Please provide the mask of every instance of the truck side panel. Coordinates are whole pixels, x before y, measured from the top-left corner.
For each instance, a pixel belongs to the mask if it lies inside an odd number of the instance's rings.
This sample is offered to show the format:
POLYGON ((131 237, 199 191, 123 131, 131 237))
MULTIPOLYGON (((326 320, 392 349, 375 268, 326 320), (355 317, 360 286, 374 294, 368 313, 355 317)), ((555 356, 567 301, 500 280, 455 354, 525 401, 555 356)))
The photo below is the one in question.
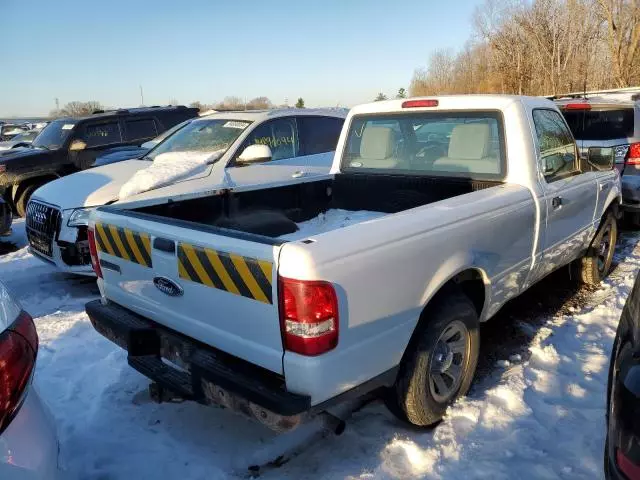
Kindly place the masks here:
POLYGON ((528 189, 513 185, 504 185, 474 192, 317 236, 314 243, 291 242, 282 247, 279 263, 279 274, 290 278, 332 281, 339 297, 340 335, 338 348, 319 357, 304 357, 288 352, 284 354, 284 371, 289 391, 311 395, 314 404, 335 396, 398 365, 423 309, 436 292, 457 273, 472 268, 483 273, 487 292, 483 321, 497 311, 502 304, 522 291, 531 269, 536 220, 535 200, 528 189))

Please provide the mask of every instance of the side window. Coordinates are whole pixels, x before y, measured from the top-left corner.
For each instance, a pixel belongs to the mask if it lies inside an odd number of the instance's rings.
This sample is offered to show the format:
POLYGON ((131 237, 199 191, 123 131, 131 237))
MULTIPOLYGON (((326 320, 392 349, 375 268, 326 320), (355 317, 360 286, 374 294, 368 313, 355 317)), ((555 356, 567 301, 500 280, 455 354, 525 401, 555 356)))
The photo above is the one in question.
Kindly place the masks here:
POLYGON ((299 143, 295 119, 293 118, 280 118, 265 122, 254 129, 245 140, 242 147, 238 150, 238 156, 248 146, 255 144, 260 144, 269 146, 272 152, 272 160, 281 160, 295 157, 299 155, 299 143))
POLYGON ((549 110, 539 109, 533 111, 533 118, 540 151, 541 163, 546 181, 551 182, 569 174, 579 170, 575 142, 561 115, 557 111, 549 110))
POLYGON ((297 118, 300 140, 300 155, 311 155, 335 151, 337 143, 344 122, 343 118, 302 116, 297 118))
POLYGON ((125 121, 125 137, 126 141, 143 140, 154 138, 158 135, 156 125, 153 119, 130 119, 125 121))
POLYGON ((89 124, 85 126, 83 138, 87 145, 87 147, 91 147, 107 145, 121 142, 122 140, 119 124, 116 120, 113 122, 94 124, 89 124))

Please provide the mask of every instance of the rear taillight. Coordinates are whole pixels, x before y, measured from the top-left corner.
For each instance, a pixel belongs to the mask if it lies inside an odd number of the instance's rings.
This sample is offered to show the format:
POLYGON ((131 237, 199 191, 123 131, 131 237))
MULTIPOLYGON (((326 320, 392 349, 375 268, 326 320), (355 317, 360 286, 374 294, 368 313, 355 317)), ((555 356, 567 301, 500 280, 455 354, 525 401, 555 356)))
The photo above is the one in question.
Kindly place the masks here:
POLYGON ((616 449, 616 462, 619 468, 629 480, 640 480, 640 467, 627 458, 620 449, 616 449))
POLYGON ((279 277, 280 319, 284 345, 285 349, 302 355, 313 356, 321 354, 331 350, 337 346, 338 340, 339 323, 337 297, 335 290, 330 283, 321 281, 309 281, 295 280, 279 277))
POLYGON ((31 378, 36 359, 38 347, 38 336, 32 319, 26 312, 22 312, 7 330, 0 334, 0 433, 4 431, 18 411, 25 397, 27 387, 31 378))
POLYGON ((626 164, 631 165, 640 165, 640 143, 632 143, 629 147, 627 154, 626 164))
POLYGON ((95 237, 95 233, 93 228, 88 228, 88 239, 91 261, 92 267, 98 278, 103 278, 98 256, 95 237))

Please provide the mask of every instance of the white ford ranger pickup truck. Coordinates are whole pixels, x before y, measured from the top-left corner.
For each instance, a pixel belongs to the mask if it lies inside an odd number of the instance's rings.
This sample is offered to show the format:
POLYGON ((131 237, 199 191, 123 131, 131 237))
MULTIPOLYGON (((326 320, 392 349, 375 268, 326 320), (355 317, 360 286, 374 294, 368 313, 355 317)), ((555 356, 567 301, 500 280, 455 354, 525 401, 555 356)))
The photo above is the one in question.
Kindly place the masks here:
POLYGON ((621 199, 620 184, 611 149, 593 149, 581 160, 566 122, 550 100, 521 96, 469 95, 384 101, 355 107, 349 113, 340 136, 330 177, 277 186, 243 186, 184 199, 167 197, 99 207, 89 219, 89 247, 102 298, 85 305, 95 330, 128 351, 128 363, 158 384, 188 399, 227 406, 282 432, 335 404, 385 386, 393 412, 414 425, 427 426, 439 421, 450 404, 470 388, 479 353, 479 323, 493 317, 504 304, 560 266, 570 265, 583 282, 598 283, 610 268, 617 236, 616 218, 621 199))

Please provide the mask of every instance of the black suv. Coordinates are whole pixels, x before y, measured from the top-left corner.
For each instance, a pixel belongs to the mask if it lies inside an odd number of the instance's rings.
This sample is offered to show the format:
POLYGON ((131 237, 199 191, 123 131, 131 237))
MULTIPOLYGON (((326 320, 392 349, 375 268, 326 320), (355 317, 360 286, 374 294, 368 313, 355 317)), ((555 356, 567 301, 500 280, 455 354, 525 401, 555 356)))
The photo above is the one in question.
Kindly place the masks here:
POLYGON ((91 116, 79 118, 64 118, 55 120, 46 126, 27 149, 16 149, 0 152, 0 192, 19 216, 24 216, 29 198, 34 191, 45 183, 75 172, 89 168, 102 151, 118 146, 138 145, 155 137, 175 125, 198 115, 198 109, 180 106, 125 109, 106 111, 97 111, 91 116))

